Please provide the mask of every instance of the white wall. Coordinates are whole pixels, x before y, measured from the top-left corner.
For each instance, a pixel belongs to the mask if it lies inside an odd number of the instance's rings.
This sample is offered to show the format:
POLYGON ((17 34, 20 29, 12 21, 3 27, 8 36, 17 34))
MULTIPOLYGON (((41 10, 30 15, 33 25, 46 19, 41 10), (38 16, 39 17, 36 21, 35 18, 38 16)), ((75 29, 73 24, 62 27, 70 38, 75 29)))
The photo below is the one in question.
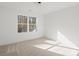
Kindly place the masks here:
POLYGON ((37 23, 38 31, 36 32, 32 32, 18 33, 17 30, 17 24, 18 22, 17 15, 24 15, 29 16, 28 13, 24 12, 26 11, 21 11, 13 9, 6 7, 0 7, 0 45, 3 45, 17 42, 25 40, 28 40, 38 38, 43 36, 43 18, 40 16, 32 15, 31 13, 31 16, 36 16, 37 18, 37 23))
MULTIPOLYGON (((45 27, 46 31, 45 29, 45 35, 47 38, 57 40, 58 38, 57 39, 58 35, 58 31, 64 36, 62 37, 67 37, 65 38, 69 40, 63 40, 65 39, 59 40, 63 42, 63 41, 70 41, 75 44, 75 45, 79 47, 79 5, 77 6, 75 6, 61 10, 60 10, 56 12, 50 13, 46 15, 44 15, 45 23, 45 27)), ((65 43, 66 42, 64 42, 64 43, 65 43)), ((67 45, 67 42, 66 43, 67 45)))
POLYGON ((0 7, 0 45, 6 44, 14 42, 16 42, 16 15, 15 17, 16 13, 15 14, 12 10, 5 8, 7 7, 0 7))

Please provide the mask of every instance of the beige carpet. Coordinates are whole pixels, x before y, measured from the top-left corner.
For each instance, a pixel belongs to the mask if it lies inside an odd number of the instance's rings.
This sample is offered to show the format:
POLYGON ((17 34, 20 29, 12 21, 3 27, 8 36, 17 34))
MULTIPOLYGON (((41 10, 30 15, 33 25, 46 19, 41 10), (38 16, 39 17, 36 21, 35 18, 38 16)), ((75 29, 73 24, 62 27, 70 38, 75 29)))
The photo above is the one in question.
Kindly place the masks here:
MULTIPOLYGON (((0 55, 3 56, 63 56, 64 54, 59 53, 52 51, 54 52, 49 51, 49 48, 50 50, 52 46, 52 49, 55 45, 51 44, 53 45, 46 43, 48 42, 44 42, 48 39, 37 39, 33 40, 30 40, 17 43, 3 46, 0 46, 0 55), (39 45, 40 45, 40 46, 39 47, 39 45)), ((57 46, 58 45, 56 45, 56 46, 57 46)), ((58 52, 59 52, 59 51, 58 50, 58 52)), ((72 55, 73 55, 73 54, 72 53, 72 55)))

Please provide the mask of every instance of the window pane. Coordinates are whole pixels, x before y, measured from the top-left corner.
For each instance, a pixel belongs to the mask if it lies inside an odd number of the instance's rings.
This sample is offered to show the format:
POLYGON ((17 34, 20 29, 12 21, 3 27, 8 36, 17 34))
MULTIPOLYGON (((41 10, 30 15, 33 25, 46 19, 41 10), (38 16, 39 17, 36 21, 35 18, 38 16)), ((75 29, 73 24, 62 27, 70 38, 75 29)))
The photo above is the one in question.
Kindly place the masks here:
POLYGON ((35 32, 36 30, 36 17, 29 17, 29 32, 35 32))
POLYGON ((27 16, 25 16, 19 15, 18 18, 18 32, 27 32, 27 16))

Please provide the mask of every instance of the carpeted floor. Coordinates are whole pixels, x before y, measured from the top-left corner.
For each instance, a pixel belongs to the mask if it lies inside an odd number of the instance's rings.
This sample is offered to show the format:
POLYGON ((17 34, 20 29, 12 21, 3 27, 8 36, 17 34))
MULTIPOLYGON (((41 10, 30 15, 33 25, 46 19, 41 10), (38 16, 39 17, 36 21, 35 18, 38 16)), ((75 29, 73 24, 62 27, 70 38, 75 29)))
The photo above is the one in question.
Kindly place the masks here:
POLYGON ((28 41, 23 41, 18 43, 15 43, 15 44, 5 45, 5 46, 0 46, 0 54, 1 56, 63 56, 68 54, 68 55, 72 55, 73 56, 73 55, 76 55, 78 51, 75 50, 72 50, 72 53, 69 54, 69 52, 67 52, 67 51, 71 51, 71 50, 68 50, 68 48, 65 49, 64 47, 64 50, 62 50, 62 48, 58 47, 59 50, 55 49, 56 46, 59 46, 57 45, 56 44, 54 45, 54 44, 50 44, 48 42, 46 42, 47 41, 47 39, 35 39, 35 40, 28 40, 28 41), (63 52, 63 51, 66 51, 66 52, 63 52), (52 48, 54 48, 53 50, 52 48), (52 52, 51 49, 52 49, 52 52), (58 51, 56 52, 56 51, 58 51), (57 52, 59 52, 57 53, 57 52), (62 52, 61 52, 62 51, 62 52))

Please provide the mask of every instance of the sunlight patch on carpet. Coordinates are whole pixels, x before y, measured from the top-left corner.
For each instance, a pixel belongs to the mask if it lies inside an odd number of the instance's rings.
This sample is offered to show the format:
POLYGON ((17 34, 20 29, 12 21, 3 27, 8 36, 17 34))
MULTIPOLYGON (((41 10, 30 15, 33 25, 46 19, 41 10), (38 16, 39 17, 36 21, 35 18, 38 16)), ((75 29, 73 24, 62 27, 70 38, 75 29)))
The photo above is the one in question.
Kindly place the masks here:
POLYGON ((37 44, 39 45, 34 45, 35 47, 43 49, 47 49, 51 47, 53 45, 47 44, 37 44))
POLYGON ((48 50, 48 51, 57 53, 67 56, 76 56, 78 53, 78 51, 76 50, 66 48, 57 46, 54 47, 49 49, 48 50))

